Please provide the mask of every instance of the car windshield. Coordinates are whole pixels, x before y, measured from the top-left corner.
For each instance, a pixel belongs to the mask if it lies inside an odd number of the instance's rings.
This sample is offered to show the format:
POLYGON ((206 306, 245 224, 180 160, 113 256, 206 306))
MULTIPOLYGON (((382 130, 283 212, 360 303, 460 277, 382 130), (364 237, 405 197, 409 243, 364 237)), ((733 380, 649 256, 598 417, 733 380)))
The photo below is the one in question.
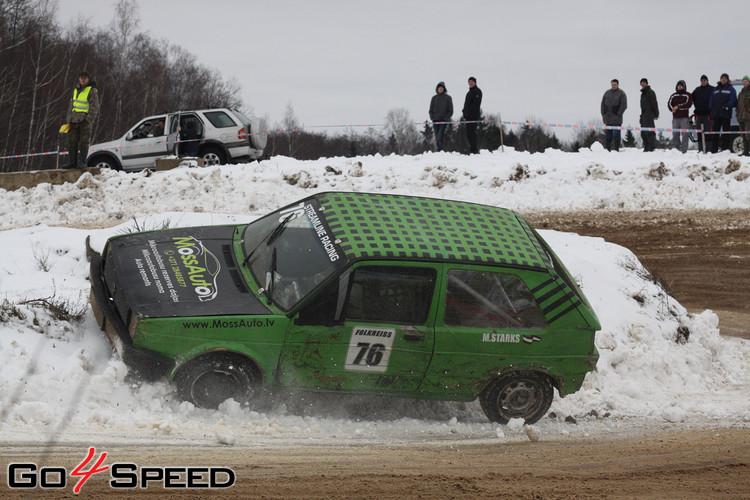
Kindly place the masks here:
POLYGON ((242 240, 245 264, 249 266, 255 280, 259 283, 262 293, 266 294, 274 304, 284 310, 289 310, 293 308, 316 287, 332 274, 339 266, 344 264, 343 256, 317 214, 319 209, 316 200, 307 200, 297 205, 271 214, 251 223, 245 228, 242 240))

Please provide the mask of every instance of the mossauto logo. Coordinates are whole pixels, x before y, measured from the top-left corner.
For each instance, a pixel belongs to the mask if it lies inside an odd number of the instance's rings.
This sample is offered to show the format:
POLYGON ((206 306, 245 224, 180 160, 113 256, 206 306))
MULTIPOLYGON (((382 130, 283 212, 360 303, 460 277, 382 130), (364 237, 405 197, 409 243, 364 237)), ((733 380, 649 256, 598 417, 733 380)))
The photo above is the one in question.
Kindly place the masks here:
POLYGON ((78 479, 72 491, 78 495, 88 480, 96 474, 109 473, 109 487, 116 489, 145 489, 152 486, 157 486, 167 489, 221 489, 233 486, 236 480, 236 474, 231 468, 198 466, 180 467, 143 467, 133 463, 126 462, 103 465, 108 453, 103 451, 94 463, 90 465, 96 453, 96 448, 90 447, 86 457, 69 473, 64 467, 54 466, 39 467, 34 463, 9 463, 7 472, 8 488, 21 490, 41 489, 58 490, 67 488, 69 476, 71 481, 78 479))
POLYGON ((219 261, 212 252, 205 248, 202 242, 191 236, 184 237, 172 237, 183 265, 187 273, 187 279, 192 286, 200 301, 205 302, 215 299, 218 293, 218 287, 216 282, 218 274, 221 269, 219 261))

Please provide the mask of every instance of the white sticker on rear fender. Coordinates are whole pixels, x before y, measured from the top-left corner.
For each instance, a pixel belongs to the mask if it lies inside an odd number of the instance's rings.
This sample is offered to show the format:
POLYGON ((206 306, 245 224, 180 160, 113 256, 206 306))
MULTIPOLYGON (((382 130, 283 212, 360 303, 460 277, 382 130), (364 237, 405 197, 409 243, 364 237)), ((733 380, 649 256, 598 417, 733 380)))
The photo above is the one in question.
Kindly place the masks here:
POLYGON ((386 372, 394 339, 396 335, 396 329, 374 327, 356 326, 352 332, 345 365, 345 370, 350 371, 379 372, 386 372))

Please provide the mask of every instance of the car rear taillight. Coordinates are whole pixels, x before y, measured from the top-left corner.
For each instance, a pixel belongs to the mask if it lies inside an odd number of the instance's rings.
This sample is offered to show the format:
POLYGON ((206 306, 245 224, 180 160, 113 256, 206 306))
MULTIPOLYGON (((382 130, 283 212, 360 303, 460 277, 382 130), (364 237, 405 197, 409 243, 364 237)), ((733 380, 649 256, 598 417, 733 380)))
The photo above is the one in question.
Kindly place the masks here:
POLYGON ((238 132, 238 139, 243 140, 247 139, 248 135, 246 130, 243 126, 238 132))

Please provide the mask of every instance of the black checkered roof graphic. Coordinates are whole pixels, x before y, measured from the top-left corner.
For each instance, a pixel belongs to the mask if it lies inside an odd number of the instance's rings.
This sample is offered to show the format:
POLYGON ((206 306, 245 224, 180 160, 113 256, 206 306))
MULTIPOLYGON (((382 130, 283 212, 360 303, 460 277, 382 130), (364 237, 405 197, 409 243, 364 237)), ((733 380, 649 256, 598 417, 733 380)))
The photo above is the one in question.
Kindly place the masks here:
POLYGON ((407 196, 380 194, 331 192, 316 195, 321 207, 321 213, 330 229, 349 259, 400 258, 407 260, 424 260, 471 263, 501 264, 516 267, 547 269, 548 265, 541 247, 524 220, 508 209, 464 202, 407 196))

